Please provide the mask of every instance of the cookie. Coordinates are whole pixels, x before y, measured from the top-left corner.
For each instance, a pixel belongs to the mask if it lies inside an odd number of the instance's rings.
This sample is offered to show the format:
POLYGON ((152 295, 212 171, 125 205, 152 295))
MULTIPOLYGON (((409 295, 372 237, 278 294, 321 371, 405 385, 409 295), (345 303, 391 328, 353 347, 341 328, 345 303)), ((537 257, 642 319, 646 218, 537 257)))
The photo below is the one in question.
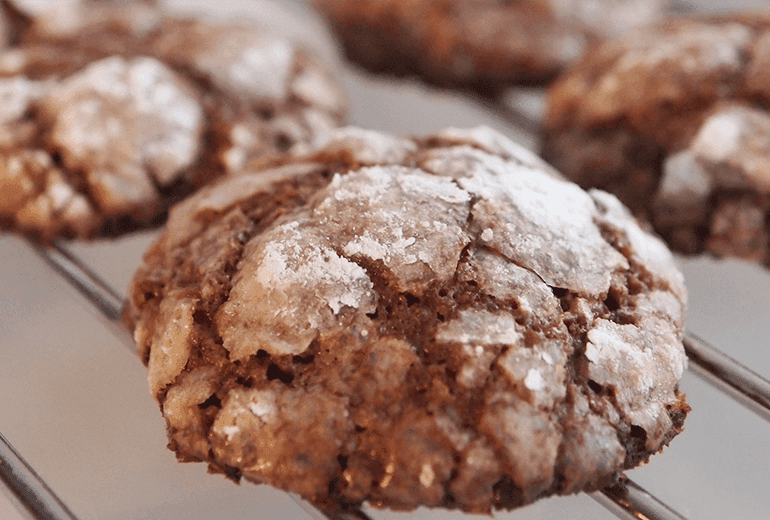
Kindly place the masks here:
POLYGON ((321 509, 334 510, 368 502, 376 507, 407 511, 423 505, 480 513, 524 505, 544 496, 599 489, 666 446, 681 430, 689 408, 677 388, 686 361, 681 340, 686 296, 682 278, 663 242, 644 232, 614 196, 598 191, 584 192, 529 152, 488 128, 450 129, 423 139, 398 138, 353 127, 334 131, 308 155, 291 157, 202 189, 172 210, 166 228, 147 253, 131 284, 125 318, 133 330, 140 358, 147 364, 149 387, 166 421, 169 445, 181 461, 206 461, 211 471, 297 493, 321 509))
POLYGON ((509 85, 541 83, 550 80, 567 65, 583 54, 591 44, 608 32, 622 32, 630 26, 650 21, 664 13, 667 2, 663 0, 528 0, 512 2, 484 0, 312 0, 314 4, 329 21, 334 32, 340 37, 349 58, 369 71, 418 77, 438 86, 463 88, 493 98, 509 85))
POLYGON ((18 27, 20 43, 0 51, 0 89, 5 103, 0 114, 0 188, 6 196, 0 203, 0 227, 50 240, 59 236, 85 238, 111 236, 160 223, 168 206, 216 177, 235 173, 249 160, 301 147, 343 122, 345 99, 333 67, 301 45, 247 21, 219 22, 167 16, 147 3, 123 5, 85 0, 78 2, 55 2, 57 17, 46 11, 30 13, 18 27))
POLYGON ((5 9, 16 21, 18 40, 35 42, 77 37, 87 40, 86 35, 90 36, 90 45, 96 46, 105 43, 99 40, 120 36, 142 37, 155 28, 162 21, 163 14, 154 0, 121 0, 117 2, 100 0, 49 0, 42 2, 35 0, 7 0, 5 9))
POLYGON ((770 267, 770 124, 768 74, 770 59, 770 15, 766 13, 725 17, 679 19, 638 30, 623 38, 604 43, 555 83, 548 95, 542 156, 583 187, 595 187, 613 192, 641 218, 649 221, 676 251, 686 254, 708 253, 747 259, 770 267))

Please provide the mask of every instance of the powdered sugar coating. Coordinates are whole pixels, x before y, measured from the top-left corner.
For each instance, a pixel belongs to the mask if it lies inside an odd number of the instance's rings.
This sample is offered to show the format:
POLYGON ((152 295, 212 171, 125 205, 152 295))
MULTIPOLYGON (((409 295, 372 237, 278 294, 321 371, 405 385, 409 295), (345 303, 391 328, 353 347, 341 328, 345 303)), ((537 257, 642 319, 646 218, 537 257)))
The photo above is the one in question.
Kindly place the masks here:
POLYGON ((327 230, 333 236, 344 237, 342 250, 349 258, 365 257, 372 261, 381 261, 394 277, 394 283, 403 291, 420 295, 427 284, 436 280, 443 282, 452 277, 463 248, 470 240, 463 228, 469 214, 470 195, 456 186, 450 179, 430 176, 417 169, 371 167, 343 177, 335 177, 330 185, 333 195, 326 198, 315 210, 316 217, 328 223, 327 230))
POLYGON ((598 295, 608 291, 611 271, 625 266, 626 260, 603 240, 593 221, 597 210, 587 194, 575 185, 556 180, 536 170, 518 171, 508 168, 494 179, 485 171, 474 172, 472 177, 460 179, 459 184, 482 199, 474 207, 474 220, 483 228, 490 228, 495 234, 489 244, 516 263, 532 270, 552 286, 598 295))
POLYGON ((175 60, 182 60, 194 69, 208 76, 221 87, 238 94, 256 98, 262 97, 281 98, 286 96, 293 64, 295 60, 293 46, 290 42, 259 31, 248 25, 212 25, 200 23, 191 25, 186 24, 177 26, 174 31, 170 31, 154 43, 158 52, 175 60))
POLYGON ((344 127, 334 130, 320 137, 315 144, 314 150, 344 151, 348 152, 355 160, 364 165, 374 165, 380 163, 397 164, 405 160, 408 155, 416 150, 414 143, 409 140, 371 130, 355 127, 344 127))
POLYGON ((178 377, 186 365, 189 357, 194 324, 192 315, 195 307, 195 301, 189 299, 178 302, 167 300, 167 304, 160 307, 161 318, 169 326, 153 341, 157 341, 159 348, 153 350, 153 358, 150 364, 152 368, 148 374, 148 379, 152 394, 156 393, 178 377))
MULTIPOLYGON (((44 84, 35 81, 31 81, 24 78, 4 78, 0 80, 0 115, 0 121, 3 125, 4 134, 8 133, 5 125, 15 120, 19 120, 29 108, 31 102, 40 98, 43 94, 44 84)), ((4 138, 2 143, 14 142, 7 138, 4 138)))
MULTIPOLYGON (((517 330, 516 324, 510 314, 494 314, 487 311, 461 311, 456 319, 439 325, 436 332, 436 341, 440 343, 457 343, 481 348, 481 352, 485 346, 501 344, 508 346, 519 344, 523 339, 521 332, 517 330)), ((474 355, 480 352, 474 350, 474 355)))
POLYGON ((558 175, 552 168, 534 153, 514 143, 489 127, 480 126, 471 128, 447 128, 438 133, 439 137, 448 141, 455 141, 459 146, 471 144, 491 154, 510 160, 514 160, 528 167, 544 171, 552 171, 558 175))
POLYGON ((309 154, 282 159, 253 174, 258 180, 229 179, 203 190, 176 208, 165 233, 150 251, 133 284, 129 311, 142 357, 155 374, 164 344, 155 339, 179 324, 165 316, 165 300, 194 299, 195 337, 180 336, 189 365, 165 387, 151 387, 162 406, 172 397, 174 416, 168 419, 171 444, 183 458, 199 452, 200 436, 176 432, 180 405, 187 402, 206 415, 190 429, 210 423, 211 468, 299 493, 324 509, 365 501, 384 507, 452 506, 472 513, 519 506, 546 495, 601 487, 666 445, 680 431, 687 408, 676 389, 685 361, 681 340, 685 293, 671 257, 661 253, 659 242, 640 230, 628 213, 596 193, 589 195, 543 168, 504 137, 487 129, 453 131, 423 139, 407 139, 350 129, 337 134, 356 136, 350 143, 335 137, 309 154), (198 373, 212 366, 212 398, 200 407, 198 373), (549 241, 536 248, 520 237, 549 241), (185 221, 196 233, 183 233, 185 221), (567 219, 566 205, 576 214, 567 219))
POLYGON ((686 301, 686 292, 682 273, 676 268, 673 256, 662 240, 643 231, 628 209, 614 196, 599 190, 590 190, 590 196, 602 207, 602 214, 596 217, 598 221, 610 226, 613 226, 623 231, 632 247, 634 254, 646 267, 668 283, 669 287, 681 301, 686 301))
POLYGON ((706 118, 692 142, 690 147, 698 162, 708 171, 716 186, 728 188, 750 188, 755 186, 762 192, 770 192, 770 115, 767 111, 756 108, 744 106, 736 103, 720 107, 706 118))
MULTIPOLYGON (((502 257, 484 249, 480 249, 471 251, 458 270, 459 279, 463 281, 474 281, 487 293, 500 300, 515 300, 520 310, 528 314, 531 319, 548 321, 554 319, 561 311, 558 300, 554 295, 550 287, 546 284, 532 271, 509 261, 502 257)), ((488 227, 482 233, 481 237, 484 242, 490 242, 483 237, 487 232, 488 227)))
POLYGON ((681 377, 685 367, 685 361, 677 344, 675 328, 669 323, 654 317, 646 317, 638 326, 622 325, 599 319, 587 335, 588 341, 585 354, 589 361, 589 373, 592 379, 603 385, 609 385, 614 390, 622 411, 634 424, 642 427, 647 433, 646 445, 648 449, 658 445, 670 427, 670 419, 664 406, 673 399, 673 386, 681 377), (641 327, 648 329, 647 338, 639 332, 641 327))
POLYGON ((549 3, 560 18, 574 20, 586 25, 603 36, 622 34, 632 28, 647 24, 664 16, 671 10, 672 4, 671 0, 549 0, 549 3))
POLYGON ((54 122, 51 135, 53 141, 61 151, 66 165, 73 169, 84 169, 95 185, 95 190, 103 206, 115 212, 126 209, 115 204, 136 204, 151 202, 156 198, 151 178, 161 185, 168 185, 197 158, 203 127, 203 110, 193 88, 167 67, 152 58, 140 58, 130 61, 115 57, 96 62, 51 90, 41 104, 54 122), (128 186, 139 186, 139 179, 144 179, 145 185, 135 198, 123 196, 128 186), (130 178, 125 184, 118 179, 123 176, 130 178))
POLYGON ((251 480, 272 482, 278 479, 295 492, 307 495, 330 478, 332 472, 328 468, 332 467, 336 453, 353 424, 344 412, 346 400, 306 391, 282 392, 255 390, 233 390, 227 396, 222 410, 212 428, 214 450, 234 467, 243 468, 243 474, 251 480), (328 448, 324 450, 309 450, 299 453, 291 448, 296 442, 306 446, 324 444, 328 448), (320 472, 308 472, 308 468, 326 468, 320 472), (251 435, 256 430, 261 431, 260 436, 251 435))
POLYGON ((222 308, 217 317, 217 325, 225 345, 235 360, 243 359, 261 349, 271 354, 302 354, 319 333, 340 319, 351 309, 366 313, 374 310, 375 296, 365 269, 334 252, 323 229, 313 229, 314 220, 304 219, 282 225, 249 246, 239 276, 235 278, 229 300, 222 308))

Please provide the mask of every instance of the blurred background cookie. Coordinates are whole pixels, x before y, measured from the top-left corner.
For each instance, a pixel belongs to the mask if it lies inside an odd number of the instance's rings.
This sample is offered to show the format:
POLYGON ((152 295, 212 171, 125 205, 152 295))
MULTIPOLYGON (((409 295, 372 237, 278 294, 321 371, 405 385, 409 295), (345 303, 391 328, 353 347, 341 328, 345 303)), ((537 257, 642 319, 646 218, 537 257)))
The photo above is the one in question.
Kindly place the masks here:
POLYGON ((335 33, 340 37, 349 59, 372 72, 417 77, 436 85, 462 88, 489 97, 494 97, 505 87, 517 84, 535 84, 550 80, 565 67, 581 56, 594 43, 607 35, 621 33, 632 26, 647 23, 664 15, 670 9, 668 0, 527 0, 511 2, 483 0, 312 0, 312 4, 328 19, 335 33))
POLYGON ((150 3, 118 3, 83 0, 44 3, 21 2, 9 16, 14 22, 12 44, 0 53, 0 86, 5 102, 0 129, 0 187, 6 195, 0 203, 0 226, 50 239, 61 235, 88 238, 97 235, 115 235, 160 222, 168 206, 212 179, 238 170, 248 160, 304 146, 343 121, 345 97, 335 74, 335 62, 323 59, 296 41, 246 20, 230 21, 172 17, 150 3))
POLYGON ((692 254, 706 251, 719 256, 728 255, 770 265, 770 114, 767 109, 770 98, 770 15, 766 12, 719 17, 678 19, 634 31, 600 46, 555 83, 549 92, 542 155, 577 183, 614 192, 639 216, 649 221, 676 251, 692 254))

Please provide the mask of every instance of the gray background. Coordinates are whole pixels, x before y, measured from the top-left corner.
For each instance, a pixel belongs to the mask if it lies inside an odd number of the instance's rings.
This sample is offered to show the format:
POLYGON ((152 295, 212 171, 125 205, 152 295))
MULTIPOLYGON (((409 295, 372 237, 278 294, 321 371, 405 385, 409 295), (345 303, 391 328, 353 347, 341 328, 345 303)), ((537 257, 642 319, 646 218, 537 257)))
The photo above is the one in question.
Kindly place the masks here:
MULTIPOLYGON (((218 476, 209 476, 201 464, 178 464, 167 448, 163 420, 147 389, 145 370, 122 340, 110 333, 93 310, 37 258, 23 241, 0 234, 0 429, 81 519, 303 519, 311 517, 288 496, 265 486, 235 485, 218 476)), ((647 466, 629 472, 630 477, 692 519, 765 518, 770 507, 767 485, 770 479, 770 426, 688 373, 681 383, 693 408, 684 433, 647 466)), ((704 259, 681 261, 690 292, 688 328, 764 375, 770 373, 770 272, 741 262, 704 259)), ((488 124, 527 144, 532 144, 490 113, 457 96, 423 89, 410 82, 377 81, 348 70, 343 73, 350 95, 353 123, 399 133, 423 133, 449 126, 488 124)), ((148 233, 104 243, 73 245, 73 250, 115 287, 123 292, 154 234, 148 233)), ((497 519, 590 519, 615 518, 586 495, 549 499, 511 513, 496 513, 497 519)), ((285 8, 300 13, 303 22, 286 25, 285 30, 314 41, 315 47, 334 52, 328 41, 319 40, 311 18, 295 5, 243 0, 226 3, 229 11, 245 10, 271 16, 285 8)), ((373 512, 373 517, 393 520, 487 518, 440 511, 420 510, 412 514, 373 512)), ((0 492, 0 520, 21 518, 0 492)), ((701 0, 701 6, 712 11, 756 2, 723 2, 701 0)), ((182 8, 199 8, 208 2, 179 0, 172 3, 182 8)))

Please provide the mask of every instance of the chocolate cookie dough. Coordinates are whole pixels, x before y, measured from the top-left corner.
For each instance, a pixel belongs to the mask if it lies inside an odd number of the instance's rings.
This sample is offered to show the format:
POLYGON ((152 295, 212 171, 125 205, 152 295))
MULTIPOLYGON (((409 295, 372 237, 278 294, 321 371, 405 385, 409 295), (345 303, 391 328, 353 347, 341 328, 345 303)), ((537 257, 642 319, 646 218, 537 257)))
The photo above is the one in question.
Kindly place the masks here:
POLYGON ((0 191, 0 227, 50 240, 59 236, 86 238, 115 235, 160 222, 168 206, 216 177, 237 172, 248 160, 300 148, 343 121, 345 98, 331 66, 302 46, 247 21, 215 22, 166 16, 151 4, 84 1, 47 3, 50 10, 21 10, 29 2, 21 2, 11 19, 16 20, 15 44, 0 51, 0 191))
POLYGON ((511 84, 533 84, 550 80, 567 65, 582 55, 589 46, 608 33, 621 33, 630 26, 651 21, 665 13, 668 3, 664 0, 524 0, 510 2, 492 0, 312 0, 314 4, 329 21, 332 28, 339 36, 350 59, 372 72, 416 76, 436 85, 464 88, 491 98, 511 84))
POLYGON ((767 109, 770 98, 770 13, 727 17, 679 19, 641 29, 599 47, 560 79, 549 92, 543 149, 543 156, 582 187, 596 187, 613 192, 640 217, 652 223, 673 249, 688 254, 707 252, 720 256, 728 255, 770 265, 770 113, 767 109))
POLYGON ((172 210, 166 229, 148 252, 132 283, 126 313, 141 359, 147 364, 149 387, 165 418, 170 446, 182 461, 206 461, 211 471, 294 492, 327 511, 368 502, 375 506, 408 511, 424 504, 479 513, 524 505, 544 496, 599 489, 666 446, 681 430, 689 408, 676 388, 686 362, 681 339, 686 296, 682 278, 663 242, 645 233, 615 197, 601 191, 584 192, 529 152, 489 129, 448 130, 424 139, 399 138, 355 128, 338 129, 308 155, 278 160, 266 167, 204 188, 172 210))

